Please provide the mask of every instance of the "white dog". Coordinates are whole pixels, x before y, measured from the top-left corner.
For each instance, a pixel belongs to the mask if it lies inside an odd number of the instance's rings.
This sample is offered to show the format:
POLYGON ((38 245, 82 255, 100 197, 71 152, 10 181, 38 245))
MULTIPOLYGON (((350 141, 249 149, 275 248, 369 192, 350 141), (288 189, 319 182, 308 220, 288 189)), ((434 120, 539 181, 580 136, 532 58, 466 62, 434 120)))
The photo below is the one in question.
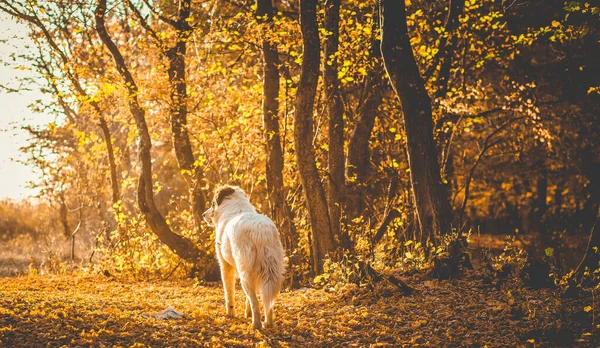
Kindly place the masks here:
POLYGON ((221 275, 224 287, 226 304, 226 312, 228 316, 235 316, 234 306, 235 276, 236 270, 239 275, 240 281, 247 298, 245 314, 247 318, 252 314, 253 329, 261 329, 261 316, 257 293, 261 293, 262 302, 265 314, 265 327, 273 326, 273 317, 272 310, 275 300, 281 289, 285 270, 284 259, 284 252, 277 228, 271 219, 256 212, 242 188, 231 186, 222 186, 215 191, 212 207, 202 214, 204 219, 210 226, 216 226, 216 253, 220 265, 221 275))

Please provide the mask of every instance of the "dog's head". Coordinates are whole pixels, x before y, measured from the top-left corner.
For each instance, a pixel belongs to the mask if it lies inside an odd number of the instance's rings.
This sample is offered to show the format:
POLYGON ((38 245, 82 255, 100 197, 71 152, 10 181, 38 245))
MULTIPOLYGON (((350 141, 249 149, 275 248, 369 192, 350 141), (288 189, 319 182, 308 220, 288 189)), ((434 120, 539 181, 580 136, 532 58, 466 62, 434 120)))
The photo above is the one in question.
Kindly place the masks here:
POLYGON ((216 226, 219 219, 219 217, 222 212, 223 203, 229 200, 242 197, 247 198, 246 193, 240 188, 235 186, 225 185, 217 188, 214 193, 212 203, 210 208, 203 213, 203 218, 209 226, 216 226))

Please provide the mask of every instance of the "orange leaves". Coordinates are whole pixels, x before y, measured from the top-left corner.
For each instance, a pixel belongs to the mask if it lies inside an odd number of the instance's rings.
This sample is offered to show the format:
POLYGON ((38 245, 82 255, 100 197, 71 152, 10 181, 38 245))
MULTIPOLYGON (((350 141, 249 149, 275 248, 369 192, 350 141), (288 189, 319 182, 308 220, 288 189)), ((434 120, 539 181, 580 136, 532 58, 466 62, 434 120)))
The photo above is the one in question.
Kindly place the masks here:
MULTIPOLYGON (((397 346, 419 344, 430 346, 457 345, 469 342, 477 346, 509 346, 526 342, 537 327, 553 327, 561 314, 573 310, 590 314, 599 303, 572 306, 555 302, 546 291, 515 289, 500 291, 485 285, 478 276, 468 275, 463 279, 444 281, 430 280, 417 275, 409 280, 417 289, 419 296, 403 297, 388 289, 386 284, 378 283, 372 291, 349 285, 335 294, 313 289, 289 290, 282 293, 275 308, 276 326, 259 332, 249 328, 250 321, 240 315, 235 318, 226 318, 222 288, 218 284, 194 287, 191 281, 121 283, 104 277, 70 277, 0 278, 3 295, 0 299, 0 341, 4 345, 70 345, 144 346, 148 345, 187 346, 369 346, 376 344, 397 346), (185 312, 183 319, 171 320, 144 319, 141 315, 153 313, 168 304, 185 312), (522 307, 536 316, 517 319, 512 316, 511 309, 522 307)), ((239 286, 236 293, 236 304, 239 315, 243 312, 244 296, 239 286)), ((534 342, 541 345, 549 344, 548 338, 537 335, 534 342)), ((592 339, 581 331, 582 343, 592 339)))
POLYGON ((412 322, 411 327, 414 330, 418 329, 422 326, 426 324, 427 324, 427 320, 423 319, 419 319, 412 322))

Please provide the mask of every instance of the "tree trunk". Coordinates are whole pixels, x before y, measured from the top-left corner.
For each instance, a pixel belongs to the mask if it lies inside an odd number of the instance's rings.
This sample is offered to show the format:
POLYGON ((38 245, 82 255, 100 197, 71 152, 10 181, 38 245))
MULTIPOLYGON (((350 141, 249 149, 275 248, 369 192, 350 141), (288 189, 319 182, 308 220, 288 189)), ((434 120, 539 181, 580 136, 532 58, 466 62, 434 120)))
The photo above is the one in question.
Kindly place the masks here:
POLYGON ((536 197, 534 205, 535 219, 535 223, 537 226, 536 230, 544 238, 548 232, 545 225, 545 217, 547 209, 548 178, 548 173, 544 163, 539 163, 542 168, 541 172, 536 184, 536 197))
POLYGON ((381 17, 382 37, 381 50, 386 70, 392 85, 400 101, 403 110, 411 181, 418 219, 422 235, 435 241, 438 232, 443 235, 451 231, 451 214, 450 205, 441 180, 440 171, 433 134, 431 101, 419 72, 413 53, 407 29, 405 5, 405 1, 387 0, 381 0, 381 17))
MULTIPOLYGON (((285 198, 286 192, 283 181, 283 169, 284 161, 280 135, 278 114, 279 108, 279 67, 280 62, 276 47, 267 38, 262 41, 263 65, 263 121, 267 160, 266 165, 267 193, 270 206, 271 214, 283 235, 283 243, 289 256, 297 246, 296 230, 293 220, 293 213, 285 198)), ((267 30, 272 30, 272 25, 274 10, 271 0, 257 0, 256 18, 258 22, 266 25, 264 38, 267 30)))
POLYGON ((324 44, 324 54, 325 60, 323 77, 326 103, 329 117, 328 140, 328 183, 327 198, 333 236, 341 242, 341 246, 348 251, 350 247, 348 236, 342 233, 342 219, 344 208, 343 206, 345 191, 344 121, 343 117, 344 109, 340 93, 338 74, 338 59, 336 55, 338 51, 339 38, 340 0, 328 0, 325 4, 325 29, 327 33, 324 44))
POLYGON ((599 251, 600 245, 600 209, 598 209, 597 215, 593 226, 590 233, 586 250, 584 255, 580 263, 577 268, 574 272, 575 279, 580 280, 585 272, 586 268, 592 272, 596 270, 598 266, 600 259, 600 255, 599 251))
POLYGON ((328 208, 325 194, 316 165, 315 151, 312 145, 313 131, 313 116, 314 102, 319 76, 320 54, 320 44, 316 12, 317 0, 300 0, 300 21, 303 43, 303 59, 301 73, 296 96, 295 107, 294 130, 295 149, 298 168, 308 208, 313 236, 312 240, 313 270, 318 273, 322 272, 323 259, 327 253, 331 251, 334 245, 328 208))
POLYGON ((173 232, 155 205, 152 188, 151 140, 145 117, 145 112, 138 100, 138 88, 118 48, 112 40, 105 27, 106 0, 98 0, 98 4, 95 12, 96 30, 102 41, 111 54, 115 62, 117 70, 124 80, 127 89, 129 107, 139 132, 139 156, 141 164, 141 171, 138 186, 138 204, 150 228, 164 244, 181 257, 194 262, 201 256, 201 252, 192 241, 173 232))
MULTIPOLYGON (((116 206, 120 200, 120 188, 117 173, 117 169, 114 152, 110 130, 106 121, 102 115, 100 109, 96 104, 97 109, 96 111, 99 117, 99 124, 102 131, 103 135, 106 145, 106 149, 108 157, 110 174, 112 194, 112 198, 113 208, 117 210, 116 206)), ((117 217, 118 213, 115 214, 117 217)))
MULTIPOLYGON (((71 262, 75 262, 75 244, 76 236, 79 231, 82 224, 82 216, 80 213, 79 219, 80 219, 75 229, 71 234, 70 236, 71 242, 71 250, 70 254, 71 258, 71 262)), ((80 212, 83 208, 84 207, 80 207, 80 212)))
POLYGON ((582 160, 581 167, 582 172, 588 180, 587 190, 589 193, 589 197, 583 208, 582 220, 582 226, 584 230, 588 230, 597 218, 594 215, 600 207, 600 162, 593 160, 595 157, 593 149, 591 147, 587 147, 582 151, 581 156, 582 160))
POLYGON ((346 211, 348 222, 362 215, 365 209, 366 187, 369 176, 371 165, 370 161, 371 157, 369 143, 376 118, 378 114, 378 109, 382 101, 382 94, 383 82, 379 73, 375 73, 374 76, 367 77, 370 81, 366 83, 366 88, 372 90, 361 109, 354 129, 348 143, 348 148, 346 170, 346 175, 349 180, 348 190, 346 200, 346 211))
POLYGON ((438 75, 438 79, 439 87, 437 91, 437 96, 442 97, 445 95, 448 88, 452 60, 457 41, 457 37, 455 32, 459 24, 458 19, 459 16, 463 11, 465 0, 449 0, 449 10, 444 29, 444 34, 440 39, 439 49, 440 59, 440 67, 438 75))
MULTIPOLYGON (((378 115, 378 109, 382 102, 384 85, 383 74, 383 69, 380 59, 381 58, 379 50, 380 41, 374 37, 370 51, 371 58, 375 63, 375 68, 369 71, 365 80, 363 93, 366 95, 363 105, 359 107, 359 115, 357 119, 355 127, 350 137, 348 144, 348 150, 346 162, 346 176, 349 182, 345 202, 347 219, 350 223, 355 219, 363 215, 365 208, 365 200, 367 196, 366 187, 369 176, 370 167, 370 153, 369 142, 377 115, 378 115)), ((374 22, 373 29, 373 33, 378 32, 374 22)))
POLYGON ((193 215, 198 233, 202 233, 202 215, 206 208, 206 193, 201 189, 204 185, 204 177, 202 169, 195 160, 187 128, 187 119, 188 107, 186 71, 186 44, 193 28, 187 23, 190 16, 191 0, 180 1, 181 6, 174 26, 176 33, 176 41, 174 46, 164 52, 168 62, 168 73, 170 85, 171 109, 171 124, 173 139, 173 144, 178 164, 183 173, 189 188, 193 215))
POLYGON ((71 234, 68 218, 68 207, 66 201, 65 194, 66 193, 62 192, 59 195, 59 213, 61 224, 63 228, 63 233, 66 238, 70 238, 71 234))

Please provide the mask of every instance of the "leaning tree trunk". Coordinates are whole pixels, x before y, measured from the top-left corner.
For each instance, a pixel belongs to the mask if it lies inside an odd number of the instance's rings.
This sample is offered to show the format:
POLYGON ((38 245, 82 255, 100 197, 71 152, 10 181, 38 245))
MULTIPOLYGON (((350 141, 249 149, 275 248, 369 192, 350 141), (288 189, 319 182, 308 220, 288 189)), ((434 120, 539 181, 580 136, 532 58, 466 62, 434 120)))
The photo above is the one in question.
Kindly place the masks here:
POLYGON ((328 141, 328 187, 327 192, 328 206, 331 222, 332 234, 340 240, 343 248, 349 251, 350 247, 349 239, 342 231, 342 217, 344 213, 345 191, 344 122, 343 116, 344 109, 341 97, 338 75, 338 60, 337 56, 339 41, 340 0, 328 0, 325 4, 325 29, 327 33, 324 44, 324 54, 325 60, 323 77, 326 102, 329 116, 328 141))
POLYGON ((323 260, 326 254, 332 250, 334 246, 326 198, 316 165, 315 151, 312 144, 313 132, 313 119, 314 102, 319 76, 320 54, 320 44, 316 12, 317 0, 300 0, 300 21, 303 43, 303 59, 301 73, 296 96, 295 107, 294 130, 295 150, 298 169, 303 187, 311 223, 312 235, 313 270, 318 273, 322 272, 323 260))
POLYGON ((399 99, 403 109, 411 181, 418 219, 423 237, 435 240, 438 232, 443 235, 451 231, 451 214, 450 205, 442 183, 433 132, 431 100, 426 90, 415 60, 408 34, 406 19, 405 2, 394 0, 381 0, 381 23, 382 37, 381 50, 385 65, 391 84, 399 99))
POLYGON ((126 65, 124 58, 108 33, 105 24, 106 0, 99 0, 95 12, 96 30, 103 43, 110 52, 115 62, 117 70, 124 80, 127 89, 129 107, 139 132, 139 156, 141 164, 141 171, 138 184, 138 204, 150 228, 164 244, 181 257, 194 262, 198 260, 202 254, 192 241, 173 232, 155 205, 153 193, 151 150, 151 139, 145 117, 145 112, 138 100, 139 91, 136 83, 126 65))
POLYGON ((283 234, 283 243, 289 256, 297 246, 296 230, 293 220, 293 213, 285 198, 286 191, 283 181, 283 169, 284 161, 280 135, 278 114, 279 108, 279 68, 280 62, 276 47, 268 38, 267 31, 272 30, 274 10, 271 0, 257 0, 256 18, 258 22, 267 26, 264 30, 262 46, 263 60, 263 120, 267 159, 266 164, 267 193, 272 215, 283 234))

